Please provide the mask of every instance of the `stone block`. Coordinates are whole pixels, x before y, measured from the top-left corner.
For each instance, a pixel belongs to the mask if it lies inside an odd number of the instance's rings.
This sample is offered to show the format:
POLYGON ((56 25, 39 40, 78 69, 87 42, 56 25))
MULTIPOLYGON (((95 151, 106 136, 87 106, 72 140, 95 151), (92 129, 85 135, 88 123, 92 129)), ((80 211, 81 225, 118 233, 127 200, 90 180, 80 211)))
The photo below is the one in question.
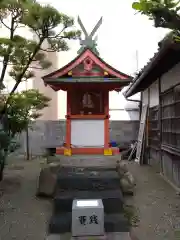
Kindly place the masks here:
MULTIPOLYGON (((93 166, 79 167, 75 166, 77 167, 69 166, 62 166, 61 169, 61 173, 62 171, 65 172, 75 172, 88 171, 92 172, 107 171, 116 171, 116 165, 110 167, 108 166, 93 166)), ((71 156, 71 158, 72 160, 74 156, 71 156)), ((60 162, 60 157, 59 160, 60 162)))
POLYGON ((93 236, 104 235, 104 207, 101 199, 91 200, 93 199, 79 199, 73 201, 72 212, 72 236, 93 236))
POLYGON ((106 232, 128 232, 130 229, 130 224, 123 214, 106 214, 105 217, 105 228, 106 232))
POLYGON ((86 236, 72 237, 71 240, 107 240, 107 236, 105 235, 100 235, 102 236, 99 235, 97 236, 92 236, 94 237, 90 236, 86 236))
POLYGON ((61 186, 61 189, 76 190, 100 190, 115 189, 119 188, 119 176, 117 172, 115 171, 89 171, 85 170, 79 171, 69 172, 61 170, 58 175, 58 186, 61 186))
POLYGON ((54 214, 58 214, 62 212, 70 212, 72 209, 72 203, 74 199, 102 199, 105 213, 117 213, 122 212, 124 200, 123 198, 121 189, 116 189, 118 190, 113 190, 93 191, 64 191, 58 190, 60 191, 56 192, 56 196, 54 200, 54 214))
POLYGON ((48 233, 51 234, 62 234, 66 233, 71 232, 71 219, 72 214, 70 211, 69 213, 65 213, 57 215, 53 215, 50 220, 48 228, 48 233))
POLYGON ((57 172, 58 172, 60 168, 60 164, 58 163, 49 163, 51 164, 46 164, 41 170, 40 175, 38 180, 37 195, 37 196, 48 197, 53 197, 54 195, 57 179, 57 172))
POLYGON ((120 185, 123 193, 126 194, 131 194, 131 196, 134 192, 135 187, 136 183, 135 185, 135 180, 132 174, 129 171, 125 173, 120 179, 120 185))
POLYGON ((117 164, 117 171, 119 175, 119 177, 122 177, 127 171, 128 173, 127 163, 126 165, 123 161, 119 161, 117 164))

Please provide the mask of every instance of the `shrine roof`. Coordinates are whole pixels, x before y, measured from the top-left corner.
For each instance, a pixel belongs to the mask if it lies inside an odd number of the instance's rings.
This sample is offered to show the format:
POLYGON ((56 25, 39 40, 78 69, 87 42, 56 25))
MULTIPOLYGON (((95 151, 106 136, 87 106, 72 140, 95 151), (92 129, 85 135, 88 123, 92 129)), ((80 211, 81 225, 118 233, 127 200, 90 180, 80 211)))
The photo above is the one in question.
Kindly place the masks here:
POLYGON ((49 74, 42 77, 42 80, 43 78, 45 84, 54 85, 62 83, 74 83, 78 82, 83 83, 92 82, 111 83, 115 82, 122 83, 123 86, 127 85, 131 82, 132 78, 132 77, 124 73, 119 71, 108 64, 101 58, 94 53, 93 51, 88 48, 85 48, 78 56, 66 65, 58 70, 54 71, 49 74), (92 67, 89 65, 86 67, 91 67, 91 69, 84 69, 86 68, 85 63, 85 61, 89 61, 92 65, 93 66, 97 66, 99 70, 98 71, 100 72, 92 72, 92 67), (74 70, 78 68, 81 64, 85 64, 84 65, 83 73, 75 72, 74 70))

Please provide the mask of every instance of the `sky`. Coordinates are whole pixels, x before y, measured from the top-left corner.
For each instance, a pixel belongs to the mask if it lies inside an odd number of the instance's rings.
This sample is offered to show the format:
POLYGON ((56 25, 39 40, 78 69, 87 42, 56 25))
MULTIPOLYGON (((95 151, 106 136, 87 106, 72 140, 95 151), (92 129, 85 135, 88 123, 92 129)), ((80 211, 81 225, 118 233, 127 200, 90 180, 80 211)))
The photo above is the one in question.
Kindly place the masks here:
MULTIPOLYGON (((75 20, 75 25, 77 29, 81 29, 77 22, 77 17, 79 15, 87 31, 90 33, 102 15, 103 21, 96 34, 98 38, 97 43, 101 58, 111 65, 124 73, 132 75, 146 65, 149 60, 157 50, 157 44, 159 40, 161 40, 167 31, 163 29, 157 29, 153 26, 153 22, 146 17, 136 13, 131 7, 133 0, 93 0, 89 1, 79 0, 37 0, 43 4, 50 4, 61 12, 73 17, 75 20)), ((62 52, 58 54, 58 64, 59 68, 66 64, 77 56, 77 52, 79 48, 79 40, 75 41, 71 40, 69 44, 70 48, 69 52, 62 52)), ((5 30, 3 30, 3 35, 5 34, 5 30)), ((82 38, 84 37, 82 33, 82 38)))
MULTIPOLYGON (((93 0, 89 1, 79 0, 39 0, 39 2, 46 4, 50 4, 62 12, 71 16, 76 20, 75 27, 80 28, 77 22, 77 17, 79 15, 88 33, 90 33, 102 15, 103 21, 96 34, 98 38, 97 42, 100 55, 107 63, 120 71, 133 76, 139 70, 144 67, 157 50, 158 46, 158 42, 162 39, 167 32, 167 30, 162 29, 158 29, 153 26, 153 22, 148 19, 148 17, 136 13, 132 8, 133 0, 93 0)), ((66 64, 77 56, 77 51, 79 48, 79 41, 70 41, 70 51, 59 54, 59 68, 66 64)), ((110 108, 114 109, 119 108, 119 101, 126 107, 127 103, 129 107, 130 102, 127 102, 122 94, 110 93, 110 108)), ((62 102, 65 97, 65 93, 61 93, 59 96, 59 102, 62 102)), ((131 99, 140 99, 140 95, 139 93, 131 97, 131 99)), ((64 106, 64 112, 66 111, 64 106)), ((82 33, 82 38, 84 37, 82 33)))
MULTIPOLYGON (((131 7, 133 0, 93 0, 89 1, 81 0, 39 0, 40 3, 45 4, 50 4, 61 12, 73 17, 75 20, 75 25, 77 29, 81 29, 77 22, 77 17, 79 15, 87 31, 90 33, 102 15, 103 21, 95 36, 97 35, 98 39, 97 41, 100 57, 110 65, 127 74, 132 75, 139 70, 144 67, 157 50, 158 46, 158 42, 162 39, 167 32, 167 30, 161 29, 157 29, 153 26, 153 22, 146 17, 136 13, 131 7)), ((67 52, 59 52, 57 62, 58 60, 57 68, 60 68, 76 57, 80 46, 78 41, 70 41, 69 45, 71 49, 67 52)), ((111 96, 110 106, 117 109, 119 102, 122 102, 122 96, 115 94, 111 96)), ((19 90, 26 88, 26 83, 20 83, 19 90)), ((10 90, 13 86, 11 80, 8 84, 10 90)), ((64 92, 61 97, 60 102, 66 97, 64 92)), ((135 99, 139 99, 139 94, 132 97, 135 99)), ((65 113, 65 106, 63 110, 65 113)), ((82 33, 82 38, 84 37, 82 33)))
MULTIPOLYGON (((89 1, 79 0, 39 0, 38 2, 50 4, 60 11, 74 17, 77 21, 77 16, 79 15, 87 31, 90 32, 102 15, 103 18, 103 22, 97 32, 98 38, 98 48, 101 57, 111 65, 119 70, 128 74, 134 74, 138 69, 140 70, 149 60, 157 50, 157 43, 165 34, 168 30, 153 28, 153 22, 146 17, 136 13, 131 7, 133 0, 93 0, 89 1)), ((60 64, 66 63, 76 56, 79 45, 77 41, 70 44, 71 49, 69 52, 61 54, 60 59, 60 64)), ((77 29, 79 27, 76 21, 77 29)))

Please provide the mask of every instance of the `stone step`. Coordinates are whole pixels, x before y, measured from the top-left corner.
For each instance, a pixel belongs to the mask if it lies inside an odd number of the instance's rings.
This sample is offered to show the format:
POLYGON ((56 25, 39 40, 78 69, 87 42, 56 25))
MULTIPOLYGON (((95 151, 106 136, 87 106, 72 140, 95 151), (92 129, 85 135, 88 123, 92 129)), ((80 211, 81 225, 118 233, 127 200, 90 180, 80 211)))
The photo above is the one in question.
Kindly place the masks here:
POLYGON ((66 168, 62 168, 59 172, 58 175, 57 184, 57 188, 59 188, 65 190, 98 190, 103 189, 101 190, 114 189, 118 189, 120 185, 119 176, 117 172, 115 171, 90 171, 85 169, 79 170, 76 169, 72 171, 68 171, 66 168))
POLYGON ((96 172, 101 171, 117 171, 117 166, 105 167, 107 166, 92 166, 82 167, 78 166, 80 167, 66 166, 61 166, 61 171, 68 172, 72 172, 87 171, 98 171, 96 172))
POLYGON ((122 193, 120 189, 116 190, 112 190, 96 191, 58 191, 56 194, 54 201, 54 212, 55 214, 63 212, 71 212, 72 208, 72 203, 74 199, 102 199, 104 205, 104 209, 105 213, 117 213, 122 212, 123 204, 123 197, 122 193))
POLYGON ((115 167, 118 159, 119 161, 120 159, 120 155, 115 156, 111 156, 93 155, 94 156, 88 155, 74 155, 70 156, 56 155, 54 159, 51 161, 50 159, 50 163, 51 162, 57 161, 61 163, 61 166, 66 166, 85 167, 95 167, 93 166, 100 167, 115 167))
MULTIPOLYGON (((93 238, 89 236, 85 238, 84 237, 80 238, 82 237, 73 237, 72 238, 71 233, 66 233, 64 234, 51 234, 47 236, 45 240, 87 240, 91 239, 102 240, 102 239, 104 240, 104 238, 100 237, 99 236, 95 238, 95 237, 93 238)), ((131 236, 129 232, 113 232, 111 233, 112 232, 105 234, 105 240, 132 240, 131 236)))
MULTIPOLYGON (((130 225, 128 221, 124 216, 123 214, 105 214, 104 224, 105 230, 105 232, 129 232, 130 230, 130 225)), ((69 212, 71 213, 66 213, 57 215, 53 215, 51 219, 50 220, 48 232, 48 234, 61 234, 69 232, 71 232, 71 214, 73 213, 69 212)))

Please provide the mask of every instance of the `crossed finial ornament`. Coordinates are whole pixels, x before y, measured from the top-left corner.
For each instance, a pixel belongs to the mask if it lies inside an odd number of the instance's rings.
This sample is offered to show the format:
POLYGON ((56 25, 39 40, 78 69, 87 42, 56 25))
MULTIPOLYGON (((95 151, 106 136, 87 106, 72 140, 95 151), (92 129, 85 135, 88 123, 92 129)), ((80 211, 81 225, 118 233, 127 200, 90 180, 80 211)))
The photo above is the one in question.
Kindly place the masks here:
POLYGON ((84 48, 87 47, 91 49, 97 54, 99 55, 99 54, 96 48, 97 45, 96 40, 97 42, 97 38, 96 36, 93 40, 93 38, 98 29, 102 23, 102 16, 100 19, 97 23, 93 29, 90 34, 88 34, 79 16, 78 17, 78 22, 85 36, 85 39, 84 40, 80 39, 80 43, 81 47, 79 51, 78 50, 78 54, 82 51, 83 51, 84 48))

